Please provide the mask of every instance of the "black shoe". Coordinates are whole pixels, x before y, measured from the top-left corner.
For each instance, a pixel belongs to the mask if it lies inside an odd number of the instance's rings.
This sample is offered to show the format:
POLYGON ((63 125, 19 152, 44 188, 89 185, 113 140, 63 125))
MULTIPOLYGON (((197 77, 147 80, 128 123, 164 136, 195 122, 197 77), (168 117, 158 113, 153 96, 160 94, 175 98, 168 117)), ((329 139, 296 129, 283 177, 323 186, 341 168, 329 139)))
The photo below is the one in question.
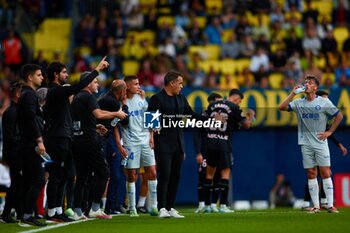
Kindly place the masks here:
POLYGON ((137 213, 142 214, 148 214, 148 211, 146 207, 137 207, 137 213))
POLYGON ((108 209, 104 211, 107 215, 117 215, 122 213, 114 209, 108 209))
POLYGON ((22 221, 23 223, 35 226, 47 226, 47 224, 45 223, 40 222, 33 217, 31 216, 30 218, 26 219, 25 219, 22 221))
POLYGON ((19 222, 12 217, 10 216, 8 217, 2 217, 1 220, 2 222, 7 223, 15 223, 19 222))
POLYGON ((55 215, 51 217, 47 216, 47 221, 58 222, 56 223, 63 222, 71 222, 75 220, 69 218, 64 214, 63 213, 59 215, 56 213, 55 215))

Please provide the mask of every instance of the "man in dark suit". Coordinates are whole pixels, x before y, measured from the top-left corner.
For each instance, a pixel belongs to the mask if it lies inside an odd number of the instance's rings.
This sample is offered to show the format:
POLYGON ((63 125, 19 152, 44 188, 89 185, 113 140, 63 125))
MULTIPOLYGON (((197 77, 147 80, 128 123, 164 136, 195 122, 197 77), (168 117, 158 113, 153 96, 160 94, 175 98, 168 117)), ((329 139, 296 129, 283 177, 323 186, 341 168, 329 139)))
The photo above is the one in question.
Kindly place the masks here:
MULTIPOLYGON (((179 214, 174 208, 175 200, 180 177, 181 165, 184 158, 185 148, 184 137, 182 128, 176 127, 163 127, 158 133, 154 133, 154 142, 158 173, 159 177, 157 190, 158 198, 159 218, 167 218, 171 217, 178 218, 184 218, 184 216, 179 214)), ((164 78, 164 89, 150 98, 149 103, 148 111, 159 111, 164 116, 174 115, 173 121, 177 121, 181 120, 181 116, 188 115, 201 119, 207 119, 193 111, 184 95, 180 94, 180 92, 183 87, 183 75, 175 71, 169 71, 164 78)))

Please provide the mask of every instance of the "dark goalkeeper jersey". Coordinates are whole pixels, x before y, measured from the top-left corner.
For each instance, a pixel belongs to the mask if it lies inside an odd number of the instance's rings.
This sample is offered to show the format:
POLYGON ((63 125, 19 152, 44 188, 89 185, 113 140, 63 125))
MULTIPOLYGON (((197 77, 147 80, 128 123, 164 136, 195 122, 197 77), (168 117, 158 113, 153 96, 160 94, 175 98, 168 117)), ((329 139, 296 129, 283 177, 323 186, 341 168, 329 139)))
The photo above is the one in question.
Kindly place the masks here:
POLYGON ((225 100, 220 100, 209 105, 206 111, 209 117, 213 117, 217 114, 221 115, 225 120, 221 125, 221 127, 217 128, 213 128, 211 127, 207 129, 206 135, 207 145, 207 149, 219 150, 231 152, 232 150, 232 142, 231 135, 233 130, 236 129, 240 122, 245 121, 245 116, 239 106, 229 101, 225 100))

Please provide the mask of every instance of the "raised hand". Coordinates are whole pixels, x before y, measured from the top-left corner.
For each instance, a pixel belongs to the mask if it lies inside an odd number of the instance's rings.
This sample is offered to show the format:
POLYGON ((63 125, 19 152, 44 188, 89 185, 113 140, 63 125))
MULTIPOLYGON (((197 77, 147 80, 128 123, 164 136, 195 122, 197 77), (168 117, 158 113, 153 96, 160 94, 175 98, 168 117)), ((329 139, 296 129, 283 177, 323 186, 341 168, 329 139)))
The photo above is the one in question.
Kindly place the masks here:
POLYGON ((107 68, 108 68, 109 64, 106 60, 107 56, 104 56, 103 58, 98 65, 97 64, 96 70, 99 72, 104 69, 107 68))

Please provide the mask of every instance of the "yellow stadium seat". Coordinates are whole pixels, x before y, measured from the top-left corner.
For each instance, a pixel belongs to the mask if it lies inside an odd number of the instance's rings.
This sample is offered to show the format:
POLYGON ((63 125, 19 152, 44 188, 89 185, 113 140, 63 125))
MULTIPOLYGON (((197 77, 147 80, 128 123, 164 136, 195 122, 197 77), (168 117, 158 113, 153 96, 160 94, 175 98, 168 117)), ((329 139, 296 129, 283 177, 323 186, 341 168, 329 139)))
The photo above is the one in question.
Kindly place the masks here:
POLYGON ((233 30, 227 29, 225 30, 224 30, 221 36, 222 42, 228 42, 228 41, 233 34, 233 30))
POLYGON ((210 14, 218 14, 222 12, 223 5, 223 1, 221 0, 205 0, 206 11, 210 14))
POLYGON ((123 61, 122 66, 124 76, 129 75, 135 75, 137 74, 139 70, 139 66, 140 66, 138 62, 133 60, 125 60, 127 61, 123 61))
POLYGON ((203 50, 207 53, 208 57, 207 56, 208 60, 215 60, 219 59, 221 51, 221 50, 220 46, 216 45, 205 45, 204 47, 203 45, 203 50))
POLYGON ((198 53, 201 54, 202 57, 209 60, 216 60, 219 58, 221 51, 221 50, 220 46, 216 45, 208 45, 204 46, 190 46, 189 49, 189 55, 191 58, 194 53, 198 53))
POLYGON ((192 23, 192 25, 194 20, 197 21, 199 28, 201 29, 205 28, 205 27, 207 23, 207 18, 203 16, 197 16, 192 19, 193 20, 192 23))
POLYGON ((221 61, 220 62, 220 70, 222 74, 227 75, 234 75, 236 71, 236 64, 234 60, 232 59, 225 59, 221 61))
POLYGON ((162 27, 160 26, 163 25, 165 23, 169 25, 174 25, 175 23, 175 18, 171 16, 161 16, 157 19, 157 23, 158 27, 162 27))
POLYGON ((243 59, 239 59, 235 60, 235 63, 236 69, 238 72, 242 72, 243 69, 250 66, 250 61, 252 61, 248 58, 241 58, 243 59))
POLYGON ((228 90, 235 89, 233 88, 239 89, 239 85, 235 76, 231 75, 221 75, 219 83, 219 88, 222 90, 228 90))
POLYGON ((199 66, 205 73, 209 73, 210 70, 212 70, 217 73, 220 71, 220 62, 218 61, 212 61, 207 60, 199 62, 199 66))
POLYGON ((345 27, 336 27, 333 32, 334 34, 334 38, 336 39, 338 46, 338 51, 341 51, 343 43, 349 36, 349 33, 347 28, 345 27))
POLYGON ((281 87, 282 82, 284 78, 283 74, 281 73, 271 73, 268 78, 269 84, 272 89, 280 89, 281 87))
POLYGON ((313 3, 315 7, 319 11, 320 15, 331 15, 333 8, 333 4, 332 0, 321 0, 317 1, 314 1, 313 3))
POLYGON ((144 30, 146 31, 142 31, 140 35, 140 38, 143 40, 147 40, 152 44, 154 44, 155 40, 155 32, 150 30, 144 30))

